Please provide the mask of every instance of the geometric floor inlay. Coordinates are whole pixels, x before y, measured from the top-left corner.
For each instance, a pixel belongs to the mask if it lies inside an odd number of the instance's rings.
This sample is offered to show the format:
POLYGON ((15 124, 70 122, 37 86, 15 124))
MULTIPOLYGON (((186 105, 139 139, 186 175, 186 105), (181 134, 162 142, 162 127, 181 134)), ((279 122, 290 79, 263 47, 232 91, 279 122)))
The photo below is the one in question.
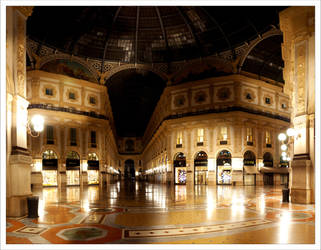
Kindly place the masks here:
POLYGON ((40 227, 25 227, 23 228, 15 231, 17 232, 24 233, 35 234, 39 234, 48 228, 40 227))
POLYGON ((99 224, 102 220, 105 215, 101 214, 100 214, 92 213, 94 214, 89 214, 85 219, 81 221, 81 224, 99 224))
POLYGON ((164 229, 140 230, 123 230, 123 238, 135 238, 156 237, 167 237, 193 234, 197 234, 215 232, 231 230, 247 227, 260 225, 269 223, 273 222, 267 220, 261 219, 256 220, 246 221, 225 224, 205 226, 191 227, 178 228, 164 229))
POLYGON ((66 240, 92 240, 101 238, 106 236, 107 235, 107 231, 100 228, 94 227, 82 227, 80 228, 74 228, 61 230, 57 235, 59 237, 66 240))

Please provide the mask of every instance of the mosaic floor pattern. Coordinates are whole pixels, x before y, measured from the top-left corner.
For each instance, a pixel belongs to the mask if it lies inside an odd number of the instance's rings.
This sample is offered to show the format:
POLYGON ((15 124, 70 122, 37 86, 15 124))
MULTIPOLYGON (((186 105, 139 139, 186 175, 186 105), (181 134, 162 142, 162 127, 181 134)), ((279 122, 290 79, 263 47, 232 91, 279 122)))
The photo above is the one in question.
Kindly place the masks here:
POLYGON ((315 244, 315 206, 289 203, 282 202, 282 187, 226 186, 168 186, 159 184, 137 183, 118 183, 103 187, 99 186, 56 188, 46 188, 33 190, 34 195, 39 195, 39 218, 7 218, 6 225, 6 244, 128 244, 132 243, 139 244, 255 244, 315 244))

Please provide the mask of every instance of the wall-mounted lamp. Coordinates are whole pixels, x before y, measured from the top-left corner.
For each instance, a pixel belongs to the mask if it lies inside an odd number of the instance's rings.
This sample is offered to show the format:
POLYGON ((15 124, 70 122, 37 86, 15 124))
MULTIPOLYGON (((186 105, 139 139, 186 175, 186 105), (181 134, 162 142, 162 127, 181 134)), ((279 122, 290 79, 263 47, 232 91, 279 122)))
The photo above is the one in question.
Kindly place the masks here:
POLYGON ((31 119, 31 123, 28 119, 27 128, 27 130, 29 134, 33 137, 38 137, 41 131, 42 132, 44 128, 44 120, 43 116, 39 115, 34 115, 31 119))

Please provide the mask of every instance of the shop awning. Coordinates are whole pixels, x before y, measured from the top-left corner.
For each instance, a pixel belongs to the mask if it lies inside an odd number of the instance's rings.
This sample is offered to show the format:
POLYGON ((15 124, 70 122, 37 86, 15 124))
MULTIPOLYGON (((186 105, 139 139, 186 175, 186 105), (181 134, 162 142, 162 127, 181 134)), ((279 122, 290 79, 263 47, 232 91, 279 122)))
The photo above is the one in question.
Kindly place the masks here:
POLYGON ((257 170, 256 166, 244 166, 244 171, 245 169, 246 174, 259 174, 259 172, 257 170))
POLYGON ((274 173, 285 174, 289 173, 289 169, 288 168, 272 167, 261 167, 260 172, 265 173, 274 173))

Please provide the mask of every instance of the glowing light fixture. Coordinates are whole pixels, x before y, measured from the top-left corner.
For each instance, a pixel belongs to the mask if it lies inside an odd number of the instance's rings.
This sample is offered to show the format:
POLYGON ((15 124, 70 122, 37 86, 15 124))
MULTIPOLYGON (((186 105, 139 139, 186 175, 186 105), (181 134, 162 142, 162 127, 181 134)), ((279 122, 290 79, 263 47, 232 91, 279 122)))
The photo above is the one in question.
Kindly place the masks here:
POLYGON ((289 136, 293 136, 297 133, 296 132, 293 128, 289 128, 288 130, 287 128, 286 134, 289 136))
POLYGON ((284 143, 282 146, 281 144, 281 149, 282 151, 286 151, 287 149, 287 147, 284 143))
POLYGON ((31 122, 31 123, 33 127, 36 132, 40 132, 43 131, 44 127, 44 118, 40 115, 36 115, 32 117, 31 122))
POLYGON ((28 121, 27 127, 28 131, 28 132, 32 137, 36 137, 39 136, 40 132, 42 132, 44 128, 44 120, 43 116, 39 115, 34 115, 31 120, 31 122, 28 121))
POLYGON ((286 139, 286 135, 284 133, 280 133, 278 136, 278 140, 280 141, 284 141, 286 139))

